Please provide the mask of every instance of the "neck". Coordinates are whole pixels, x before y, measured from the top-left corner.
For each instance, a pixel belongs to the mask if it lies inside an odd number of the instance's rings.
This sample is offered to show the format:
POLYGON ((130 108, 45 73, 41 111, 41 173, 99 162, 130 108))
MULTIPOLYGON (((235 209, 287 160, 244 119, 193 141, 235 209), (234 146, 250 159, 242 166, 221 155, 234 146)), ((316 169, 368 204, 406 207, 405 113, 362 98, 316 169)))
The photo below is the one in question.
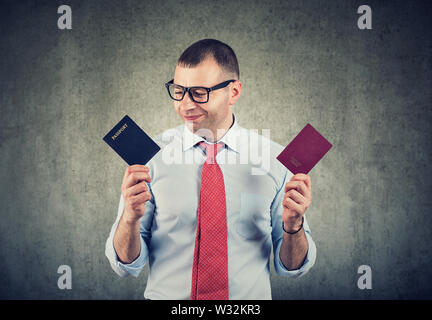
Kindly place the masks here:
POLYGON ((219 126, 219 128, 211 130, 213 135, 213 139, 210 138, 212 137, 205 137, 207 141, 211 142, 215 142, 220 140, 232 126, 234 123, 234 117, 232 113, 231 116, 228 121, 226 121, 219 126))

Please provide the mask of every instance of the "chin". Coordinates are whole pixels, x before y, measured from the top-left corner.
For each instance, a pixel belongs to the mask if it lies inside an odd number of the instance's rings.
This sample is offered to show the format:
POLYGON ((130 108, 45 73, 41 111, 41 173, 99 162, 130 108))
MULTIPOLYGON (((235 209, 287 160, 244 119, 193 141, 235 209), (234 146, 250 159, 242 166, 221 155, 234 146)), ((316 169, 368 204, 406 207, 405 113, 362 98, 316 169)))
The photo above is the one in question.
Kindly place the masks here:
POLYGON ((213 134, 210 129, 205 125, 207 124, 202 123, 186 122, 186 124, 190 131, 202 137, 204 137, 207 139, 213 136, 213 134))
POLYGON ((195 123, 191 121, 185 121, 186 126, 192 131, 194 132, 200 129, 201 127, 201 125, 197 123, 195 123))

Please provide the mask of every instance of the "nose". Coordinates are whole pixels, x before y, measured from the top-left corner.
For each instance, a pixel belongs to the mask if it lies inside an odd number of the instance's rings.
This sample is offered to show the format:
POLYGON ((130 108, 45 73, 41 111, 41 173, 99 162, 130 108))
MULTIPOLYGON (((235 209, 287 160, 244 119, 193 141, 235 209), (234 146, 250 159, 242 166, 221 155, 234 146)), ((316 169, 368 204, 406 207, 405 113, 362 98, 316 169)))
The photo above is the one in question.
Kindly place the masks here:
POLYGON ((181 104, 181 108, 186 111, 187 110, 189 110, 195 108, 195 103, 191 98, 189 92, 187 92, 183 98, 184 99, 180 102, 181 104))

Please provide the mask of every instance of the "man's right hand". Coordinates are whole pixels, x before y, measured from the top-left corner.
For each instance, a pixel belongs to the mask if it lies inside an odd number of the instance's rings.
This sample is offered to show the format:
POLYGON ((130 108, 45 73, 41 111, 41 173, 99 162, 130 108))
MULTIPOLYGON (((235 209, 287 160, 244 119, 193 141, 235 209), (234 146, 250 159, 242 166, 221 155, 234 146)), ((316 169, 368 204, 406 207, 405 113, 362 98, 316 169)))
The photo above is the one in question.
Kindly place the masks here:
POLYGON ((126 222, 133 223, 137 222, 145 213, 145 203, 152 198, 147 186, 146 182, 150 183, 151 179, 149 175, 149 168, 143 165, 131 165, 126 168, 121 188, 123 197, 125 201, 125 207, 123 213, 123 217, 126 222))

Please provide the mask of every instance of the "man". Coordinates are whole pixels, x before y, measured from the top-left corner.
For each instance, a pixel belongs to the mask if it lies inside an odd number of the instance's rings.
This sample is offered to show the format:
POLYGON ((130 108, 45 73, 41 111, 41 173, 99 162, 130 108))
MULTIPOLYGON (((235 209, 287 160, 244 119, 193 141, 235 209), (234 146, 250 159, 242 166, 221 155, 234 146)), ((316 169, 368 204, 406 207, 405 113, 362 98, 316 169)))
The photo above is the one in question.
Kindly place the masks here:
POLYGON ((132 165, 126 169, 123 180, 118 215, 106 244, 106 254, 114 270, 121 276, 137 276, 148 261, 150 270, 144 297, 148 299, 271 299, 269 260, 273 244, 275 271, 282 276, 298 277, 306 273, 315 263, 316 249, 304 214, 311 202, 311 180, 307 174, 293 175, 275 159, 283 148, 253 131, 241 128, 231 110, 242 92, 237 59, 234 52, 228 45, 214 39, 205 39, 192 44, 180 57, 175 70, 174 79, 166 84, 169 95, 174 101, 174 108, 185 124, 169 130, 155 138, 162 150, 146 165, 132 165), (259 159, 254 148, 270 151, 259 159))

